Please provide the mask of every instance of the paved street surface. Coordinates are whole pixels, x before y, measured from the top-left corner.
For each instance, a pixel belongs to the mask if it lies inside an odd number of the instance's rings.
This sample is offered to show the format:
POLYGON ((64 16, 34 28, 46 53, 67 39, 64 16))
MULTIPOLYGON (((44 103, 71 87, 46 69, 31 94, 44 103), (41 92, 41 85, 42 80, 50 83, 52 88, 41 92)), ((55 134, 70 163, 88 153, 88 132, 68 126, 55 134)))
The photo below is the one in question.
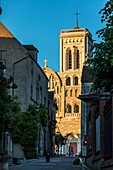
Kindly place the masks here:
POLYGON ((73 160, 76 158, 68 157, 55 157, 57 158, 52 158, 51 157, 50 162, 46 162, 46 159, 44 158, 29 160, 24 161, 19 165, 13 165, 13 164, 9 166, 9 170, 88 170, 87 167, 86 167, 83 165, 73 165, 73 160))

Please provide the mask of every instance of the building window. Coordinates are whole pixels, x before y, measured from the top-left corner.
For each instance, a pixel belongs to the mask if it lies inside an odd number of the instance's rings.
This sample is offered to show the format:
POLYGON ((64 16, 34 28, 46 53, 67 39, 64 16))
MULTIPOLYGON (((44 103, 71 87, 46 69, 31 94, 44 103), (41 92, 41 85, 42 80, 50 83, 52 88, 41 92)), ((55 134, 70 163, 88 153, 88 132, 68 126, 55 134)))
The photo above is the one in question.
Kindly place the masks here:
POLYGON ((66 84, 67 86, 71 84, 70 82, 70 78, 69 76, 66 80, 66 84))
POLYGON ((49 78, 49 89, 53 89, 54 87, 54 76, 51 74, 49 78))
POLYGON ((68 68, 71 69, 72 67, 72 57, 71 50, 69 50, 69 59, 68 68))
POLYGON ((77 97, 77 88, 75 91, 75 97, 77 97))
POLYGON ((80 58, 79 51, 76 46, 73 46, 74 50, 74 64, 75 62, 74 68, 77 69, 80 67, 80 58))
POLYGON ((37 82, 36 89, 36 101, 38 104, 39 100, 39 84, 37 82))
POLYGON ((57 85, 57 94, 59 94, 59 87, 57 85))
POLYGON ((33 86, 31 84, 31 97, 33 97, 33 86))
POLYGON ((48 88, 49 90, 51 86, 50 82, 50 78, 48 81, 48 88))
POLYGON ((72 53, 69 47, 66 51, 66 65, 67 69, 72 69, 72 53))
POLYGON ((79 62, 79 50, 77 50, 77 59, 76 57, 77 61, 76 64, 77 62, 77 68, 79 68, 80 67, 79 62))
POLYGON ((72 90, 70 90, 70 97, 72 97, 72 90))
POLYGON ((74 85, 78 85, 78 77, 75 77, 74 80, 74 85))
POLYGON ((67 106, 67 113, 71 113, 71 105, 69 103, 67 106))
POLYGON ((74 113, 78 113, 79 111, 79 106, 75 104, 74 107, 74 113))
POLYGON ((39 82, 41 78, 40 79, 40 74, 39 77, 39 82))

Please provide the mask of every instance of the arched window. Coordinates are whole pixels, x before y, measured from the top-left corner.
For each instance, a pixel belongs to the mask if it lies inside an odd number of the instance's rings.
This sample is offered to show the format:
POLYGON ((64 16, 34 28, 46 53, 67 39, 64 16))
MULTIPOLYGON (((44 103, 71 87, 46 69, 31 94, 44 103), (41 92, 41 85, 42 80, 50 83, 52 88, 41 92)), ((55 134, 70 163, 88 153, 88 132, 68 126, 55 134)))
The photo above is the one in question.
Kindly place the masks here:
POLYGON ((68 68, 71 69, 72 67, 72 57, 71 50, 69 50, 69 59, 68 68))
POLYGON ((79 50, 77 50, 77 59, 76 57, 77 63, 76 61, 77 65, 77 69, 78 68, 80 67, 79 60, 79 50))
POLYGON ((57 94, 59 94, 59 87, 57 85, 57 94))
POLYGON ((67 113, 71 113, 71 105, 69 103, 67 106, 67 113))
POLYGON ((48 89, 50 89, 50 80, 48 80, 48 89))
POLYGON ((74 107, 74 113, 78 113, 79 111, 79 106, 75 104, 74 107))
POLYGON ((68 69, 72 69, 72 53, 69 47, 66 51, 66 68, 68 69))
POLYGON ((66 85, 70 85, 70 78, 69 76, 66 80, 66 85))
POLYGON ((77 97, 77 88, 75 91, 75 97, 77 97))
POLYGON ((49 78, 49 88, 52 89, 54 88, 54 76, 51 74, 49 78))
POLYGON ((78 85, 78 77, 74 77, 74 85, 78 85))
POLYGON ((70 90, 70 97, 72 97, 72 90, 70 90))
POLYGON ((74 63, 74 68, 77 69, 80 67, 80 58, 79 51, 76 46, 73 46, 74 50, 74 61, 75 65, 74 63))

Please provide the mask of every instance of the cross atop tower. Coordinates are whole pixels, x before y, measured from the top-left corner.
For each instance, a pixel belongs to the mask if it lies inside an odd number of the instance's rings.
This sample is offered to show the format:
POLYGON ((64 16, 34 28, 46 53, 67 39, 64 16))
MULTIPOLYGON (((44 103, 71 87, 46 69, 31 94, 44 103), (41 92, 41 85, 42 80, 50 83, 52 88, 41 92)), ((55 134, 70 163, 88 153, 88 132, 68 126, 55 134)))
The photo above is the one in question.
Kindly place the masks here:
POLYGON ((76 28, 78 28, 78 15, 80 15, 80 13, 78 11, 78 9, 74 15, 76 15, 76 28))
POLYGON ((44 61, 45 64, 44 67, 47 67, 47 64, 48 60, 46 58, 44 61))

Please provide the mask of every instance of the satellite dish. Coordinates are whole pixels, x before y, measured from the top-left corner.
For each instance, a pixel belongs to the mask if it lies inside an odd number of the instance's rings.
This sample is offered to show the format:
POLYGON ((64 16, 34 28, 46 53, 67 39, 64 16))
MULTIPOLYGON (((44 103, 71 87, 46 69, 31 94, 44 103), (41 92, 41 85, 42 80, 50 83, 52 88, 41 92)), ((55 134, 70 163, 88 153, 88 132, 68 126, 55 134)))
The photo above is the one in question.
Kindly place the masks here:
POLYGON ((2 12, 2 8, 0 6, 0 16, 2 12))

